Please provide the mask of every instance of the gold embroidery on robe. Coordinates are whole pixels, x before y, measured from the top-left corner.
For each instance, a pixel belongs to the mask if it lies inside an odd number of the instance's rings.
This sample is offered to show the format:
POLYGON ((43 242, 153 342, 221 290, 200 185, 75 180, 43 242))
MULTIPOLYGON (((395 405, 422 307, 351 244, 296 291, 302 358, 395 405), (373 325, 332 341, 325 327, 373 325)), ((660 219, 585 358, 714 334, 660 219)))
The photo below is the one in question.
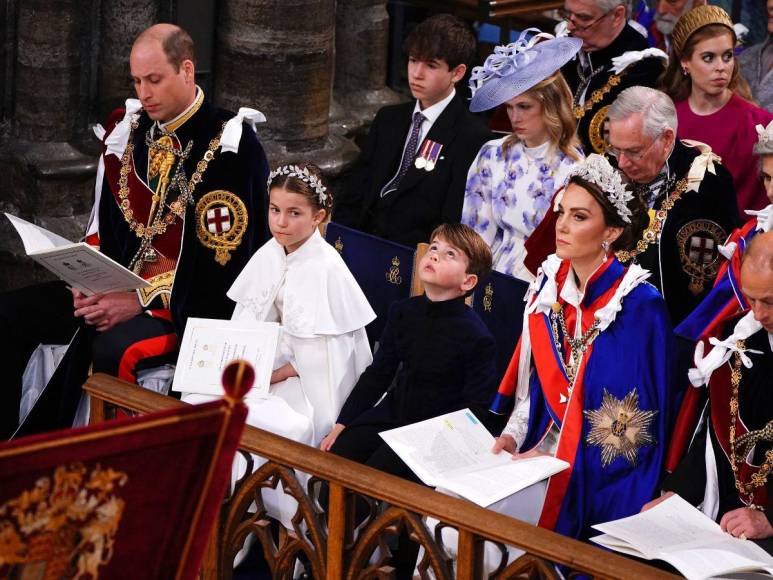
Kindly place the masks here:
POLYGON ((10 578, 99 578, 99 566, 109 562, 113 554, 114 542, 126 503, 114 493, 129 480, 126 474, 109 468, 103 469, 98 464, 89 472, 82 463, 74 463, 68 466, 59 465, 52 476, 39 478, 32 489, 25 490, 19 496, 0 505, 0 567, 9 566, 10 578))

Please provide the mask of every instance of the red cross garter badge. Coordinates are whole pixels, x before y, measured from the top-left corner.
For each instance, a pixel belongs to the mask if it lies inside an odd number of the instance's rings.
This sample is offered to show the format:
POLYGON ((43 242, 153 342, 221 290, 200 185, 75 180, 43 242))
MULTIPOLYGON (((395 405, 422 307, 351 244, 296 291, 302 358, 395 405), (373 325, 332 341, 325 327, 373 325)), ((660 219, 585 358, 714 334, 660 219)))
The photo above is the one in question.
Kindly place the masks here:
POLYGON ((230 252, 236 249, 239 245, 248 225, 248 216, 245 204, 239 197, 231 192, 223 190, 215 190, 204 195, 196 204, 196 226, 198 239, 205 247, 215 250, 215 261, 221 265, 225 265, 230 259, 230 252))
POLYGON ((694 296, 700 294, 704 289, 706 282, 711 283, 716 275, 720 264, 721 258, 717 248, 725 241, 727 235, 721 226, 710 220, 693 220, 682 226, 677 233, 676 239, 683 271, 690 277, 689 289, 694 296))

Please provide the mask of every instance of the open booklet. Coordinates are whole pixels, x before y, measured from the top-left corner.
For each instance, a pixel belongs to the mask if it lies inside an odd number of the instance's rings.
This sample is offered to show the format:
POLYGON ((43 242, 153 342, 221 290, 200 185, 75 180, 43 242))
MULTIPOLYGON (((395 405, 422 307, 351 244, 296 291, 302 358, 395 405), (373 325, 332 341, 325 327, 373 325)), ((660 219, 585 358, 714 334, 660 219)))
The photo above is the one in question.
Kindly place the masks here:
POLYGON ((21 238, 26 254, 71 286, 88 296, 103 293, 127 291, 148 286, 148 282, 85 242, 73 243, 54 233, 15 216, 5 213, 21 238))
POLYGON ((690 580, 740 572, 761 571, 773 574, 773 557, 753 542, 736 538, 722 531, 719 525, 679 496, 675 494, 648 511, 625 518, 592 526, 604 534, 591 538, 592 541, 613 550, 648 560, 659 559, 668 562, 690 580))
POLYGON ((549 456, 513 460, 511 454, 504 452, 495 455, 491 452, 495 439, 468 408, 420 422, 382 432, 379 434, 426 485, 444 488, 485 507, 569 467, 567 462, 549 456))
POLYGON ((223 391, 221 381, 222 371, 232 361, 238 359, 247 360, 255 370, 255 383, 250 392, 251 397, 268 394, 270 381, 280 328, 279 323, 238 320, 227 320, 196 318, 188 318, 176 366, 172 390, 185 393, 194 393, 221 396, 223 391))

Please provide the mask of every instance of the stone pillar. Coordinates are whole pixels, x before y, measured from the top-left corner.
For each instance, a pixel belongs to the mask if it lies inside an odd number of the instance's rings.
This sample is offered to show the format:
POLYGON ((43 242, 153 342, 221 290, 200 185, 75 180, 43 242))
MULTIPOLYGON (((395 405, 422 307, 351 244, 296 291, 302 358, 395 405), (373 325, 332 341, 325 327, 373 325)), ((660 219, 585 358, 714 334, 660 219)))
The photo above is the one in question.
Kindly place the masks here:
POLYGON ((338 0, 336 11, 336 47, 334 93, 334 104, 332 122, 346 134, 356 133, 372 120, 379 108, 400 102, 399 95, 385 86, 387 70, 389 18, 386 9, 386 0, 338 0))
POLYGON ((308 160, 315 162, 328 174, 335 175, 356 157, 357 151, 353 143, 329 131, 329 115, 332 92, 335 22, 335 0, 223 0, 220 4, 216 49, 215 76, 215 101, 219 106, 236 111, 241 105, 257 108, 266 115, 268 123, 259 126, 259 133, 272 165, 282 162, 308 160))
MULTIPOLYGON (((0 190, 0 210, 18 215, 72 239, 79 238, 90 206, 96 160, 72 145, 85 133, 80 129, 88 113, 88 49, 91 3, 75 0, 24 0, 8 3, 4 30, 6 51, 4 78, 13 84, 4 91, 4 126, 0 141, 0 173, 3 177, 3 186, 0 190)), ((13 229, 4 218, 0 224, 0 290, 49 277, 45 270, 32 268, 13 229)))
POLYGON ((159 20, 158 0, 102 0, 99 40, 100 44, 100 53, 98 75, 98 118, 104 120, 111 111, 124 105, 125 99, 135 95, 130 80, 129 64, 128 60, 132 45, 136 37, 144 30, 159 20))

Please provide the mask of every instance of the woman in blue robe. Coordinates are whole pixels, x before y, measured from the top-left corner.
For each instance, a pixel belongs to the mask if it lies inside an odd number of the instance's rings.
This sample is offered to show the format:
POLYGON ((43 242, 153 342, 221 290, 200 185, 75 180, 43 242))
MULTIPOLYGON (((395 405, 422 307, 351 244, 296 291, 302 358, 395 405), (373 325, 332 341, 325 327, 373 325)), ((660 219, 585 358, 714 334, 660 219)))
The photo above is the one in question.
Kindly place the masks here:
POLYGON ((657 491, 671 427, 675 394, 672 373, 673 335, 665 303, 656 289, 645 281, 651 274, 634 263, 625 268, 614 254, 632 249, 648 222, 645 208, 623 183, 620 175, 602 156, 592 155, 573 170, 567 186, 557 198, 556 253, 544 262, 528 298, 523 334, 499 389, 492 411, 501 413, 513 407, 508 423, 494 448, 494 452, 508 451, 517 459, 545 453, 567 461, 571 467, 536 485, 541 490, 526 513, 516 494, 502 504, 504 512, 580 540, 594 535, 591 525, 635 514, 657 491))

